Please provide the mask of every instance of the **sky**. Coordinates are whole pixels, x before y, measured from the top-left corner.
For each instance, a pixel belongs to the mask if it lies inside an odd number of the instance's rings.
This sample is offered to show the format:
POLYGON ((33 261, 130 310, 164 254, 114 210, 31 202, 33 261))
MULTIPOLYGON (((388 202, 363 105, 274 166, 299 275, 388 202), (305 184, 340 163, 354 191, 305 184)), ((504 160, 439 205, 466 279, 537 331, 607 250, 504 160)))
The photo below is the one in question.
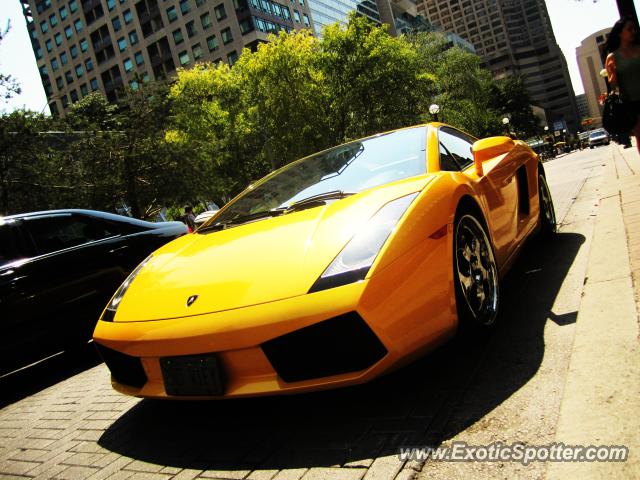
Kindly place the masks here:
MULTIPOLYGON (((31 46, 19 0, 0 0, 0 24, 3 29, 9 19, 12 29, 0 44, 0 71, 15 77, 21 85, 22 92, 7 102, 0 100, 0 111, 6 112, 25 107, 32 110, 49 112, 44 91, 40 80, 34 55, 31 46)), ((582 40, 596 31, 611 27, 618 17, 615 0, 546 0, 548 10, 556 39, 566 58, 576 96, 584 92, 576 61, 575 50, 582 40)), ((634 0, 636 11, 640 13, 640 0, 634 0)))

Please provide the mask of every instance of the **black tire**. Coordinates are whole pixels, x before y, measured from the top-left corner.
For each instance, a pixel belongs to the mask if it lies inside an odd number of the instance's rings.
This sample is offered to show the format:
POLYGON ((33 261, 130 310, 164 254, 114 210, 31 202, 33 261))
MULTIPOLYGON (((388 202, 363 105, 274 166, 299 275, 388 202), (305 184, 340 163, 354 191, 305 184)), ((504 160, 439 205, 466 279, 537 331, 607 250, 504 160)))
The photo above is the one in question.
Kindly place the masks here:
POLYGON ((483 221, 475 212, 465 209, 456 215, 454 225, 453 250, 453 259, 454 281, 459 328, 463 331, 469 331, 488 330, 494 325, 497 317, 500 300, 499 275, 494 253, 483 221))
POLYGON ((550 238, 557 232, 557 221, 553 202, 549 188, 544 175, 539 174, 538 179, 539 207, 539 215, 540 235, 544 238, 550 238))

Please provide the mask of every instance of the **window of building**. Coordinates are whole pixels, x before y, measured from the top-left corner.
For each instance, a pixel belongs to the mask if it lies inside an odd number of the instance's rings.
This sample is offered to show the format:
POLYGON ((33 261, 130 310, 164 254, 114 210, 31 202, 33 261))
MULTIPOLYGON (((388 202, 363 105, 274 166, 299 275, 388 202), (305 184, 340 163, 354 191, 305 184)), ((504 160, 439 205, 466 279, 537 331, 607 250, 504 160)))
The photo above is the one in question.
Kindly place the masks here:
POLYGON ((48 21, 44 20, 40 23, 40 26, 42 33, 46 33, 47 32, 49 27, 47 22, 48 21))
POLYGON ((76 58, 78 54, 78 50, 76 45, 72 45, 70 48, 70 53, 72 58, 76 58))
POLYGON ((65 36, 68 40, 69 39, 73 36, 73 31, 71 27, 72 26, 66 26, 64 29, 65 36))
POLYGON ((127 47, 127 43, 125 38, 123 37, 121 37, 117 42, 120 53, 125 51, 127 47))
POLYGON ((88 88, 86 83, 84 83, 80 86, 80 90, 83 97, 87 95, 88 95, 88 88))
POLYGON ((65 71, 65 79, 67 83, 67 84, 71 84, 73 81, 74 80, 72 75, 71 71, 67 71, 66 73, 65 71))
POLYGON ((306 13, 302 15, 304 16, 303 17, 305 26, 310 26, 310 21, 308 15, 306 13))
POLYGON ((144 63, 144 58, 142 52, 136 52, 134 56, 136 64, 136 65, 140 65, 144 63))
POLYGON ((58 46, 60 46, 62 43, 62 37, 60 33, 56 33, 54 37, 55 44, 58 46))
POLYGON ((55 13, 54 13, 49 16, 49 22, 52 28, 56 26, 58 22, 57 17, 55 13))
POLYGON ((62 6, 59 10, 61 20, 63 20, 67 18, 68 14, 66 6, 62 6))
POLYGON ((133 69, 133 63, 131 59, 129 58, 128 58, 124 60, 123 65, 126 73, 127 72, 131 72, 133 69))
POLYGON ((203 51, 200 42, 192 46, 192 51, 194 59, 195 60, 196 60, 200 59, 203 55, 203 51))
POLYGON ((80 33, 83 29, 83 24, 81 20, 79 19, 74 22, 75 29, 77 33, 80 33))
POLYGON ((132 22, 133 20, 133 15, 130 9, 128 9, 123 12, 123 18, 125 22, 125 24, 128 24, 132 22))
POLYGON ((90 80, 90 84, 92 91, 94 91, 98 90, 98 82, 96 78, 95 77, 90 80))
POLYGON ((51 39, 47 39, 45 42, 46 50, 50 53, 53 49, 53 47, 51 39))
POLYGON ((224 4, 220 4, 214 8, 215 15, 217 20, 220 21, 226 18, 227 16, 224 4))
POLYGON ((229 65, 232 66, 236 63, 238 59, 238 55, 236 51, 232 51, 228 56, 227 58, 228 58, 229 65))
POLYGON ((213 51, 217 49, 218 48, 218 44, 217 39, 214 34, 206 39, 207 43, 207 48, 208 46, 209 51, 213 51))
POLYGON ((176 8, 172 6, 166 10, 167 17, 170 23, 174 21, 178 18, 176 8))
POLYGON ((121 28, 121 22, 119 18, 120 17, 116 17, 112 19, 112 23, 114 31, 116 32, 120 30, 121 28))
POLYGON ((225 45, 233 41, 233 36, 230 28, 225 28, 225 29, 221 31, 221 35, 223 43, 225 45))
POLYGON ((300 23, 301 21, 300 15, 298 11, 296 10, 294 10, 294 18, 296 22, 300 23))
POLYGON ((41 48, 39 46, 36 50, 35 54, 37 59, 41 59, 43 56, 43 52, 41 48))
POLYGON ((129 41, 132 46, 137 44, 139 40, 136 30, 129 32, 129 41))
POLYGON ((59 68, 59 64, 57 58, 53 58, 51 61, 51 66, 53 71, 55 71, 59 68))
POLYGON ((76 90, 74 88, 70 93, 71 102, 73 103, 78 101, 78 95, 76 90))
POLYGON ((190 63, 190 59, 187 51, 186 50, 179 53, 179 60, 181 65, 184 66, 188 65, 190 63))
POLYGON ((189 0, 180 0, 180 9, 182 14, 184 15, 190 12, 189 0))
POLYGON ((190 21, 185 24, 187 25, 185 25, 188 37, 190 38, 196 35, 197 31, 195 25, 195 21, 190 21))
POLYGON ((107 0, 107 6, 109 11, 111 11, 115 8, 116 4, 115 0, 107 0))
POLYGON ((40 73, 42 77, 48 76, 48 71, 46 66, 40 66, 39 69, 40 73))
POLYGON ((56 85, 58 89, 59 90, 63 88, 64 86, 64 81, 62 77, 63 76, 60 76, 56 78, 56 85))
POLYGON ((94 68, 92 59, 87 59, 85 62, 86 70, 87 72, 91 72, 93 69, 94 68))
POLYGON ((63 108, 66 108, 68 105, 68 99, 67 95, 63 95, 61 98, 61 103, 63 108))
POLYGON ((84 68, 81 63, 75 67, 75 72, 77 77, 79 78, 83 76, 84 72, 84 68))
POLYGON ((175 45, 176 44, 177 45, 183 42, 184 40, 182 32, 180 28, 178 28, 172 32, 175 45))
POLYGON ((253 24, 251 20, 251 18, 246 18, 239 22, 239 24, 240 30, 243 35, 250 32, 254 30, 253 24))
POLYGON ((69 8, 71 13, 75 13, 78 9, 77 2, 76 0, 71 0, 69 3, 69 8))
POLYGON ((88 42, 86 39, 82 39, 79 43, 80 44, 80 48, 82 52, 86 52, 88 49, 88 42))
POLYGON ((139 89, 139 85, 138 81, 134 80, 133 79, 130 83, 129 81, 129 87, 133 90, 137 90, 139 89))
POLYGON ((60 54, 60 58, 62 65, 66 65, 68 62, 68 57, 65 51, 60 54))
POLYGON ((211 20, 210 15, 208 12, 200 16, 202 28, 205 29, 209 28, 211 25, 211 20))
POLYGON ((148 73, 147 72, 143 72, 142 77, 143 82, 146 83, 150 81, 150 77, 148 73))

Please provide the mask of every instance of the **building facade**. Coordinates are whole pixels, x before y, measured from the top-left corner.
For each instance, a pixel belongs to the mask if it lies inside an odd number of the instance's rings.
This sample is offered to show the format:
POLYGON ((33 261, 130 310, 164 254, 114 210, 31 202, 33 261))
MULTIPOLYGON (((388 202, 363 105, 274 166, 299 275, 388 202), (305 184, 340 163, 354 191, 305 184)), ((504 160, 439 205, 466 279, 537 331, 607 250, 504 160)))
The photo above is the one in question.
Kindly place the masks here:
POLYGON ((429 21, 443 30, 454 32, 474 45, 477 53, 496 78, 500 78, 510 75, 521 75, 534 104, 545 109, 547 123, 551 129, 563 124, 572 131, 577 131, 579 127, 575 98, 564 56, 556 42, 544 0, 419 0, 418 13, 425 16, 429 21))
POLYGON ((603 107, 598 102, 598 96, 607 91, 607 86, 604 78, 600 75, 600 71, 604 68, 603 60, 605 44, 607 40, 610 27, 596 32, 583 40, 580 45, 576 49, 576 57, 585 93, 585 97, 588 110, 588 117, 594 120, 592 125, 598 127, 602 126, 602 113, 603 107))
POLYGON ((94 91, 100 91, 111 101, 116 101, 120 87, 138 88, 140 82, 168 78, 173 75, 178 67, 189 67, 197 62, 220 61, 233 65, 244 48, 255 49, 260 42, 266 42, 268 34, 313 27, 307 0, 20 0, 42 80, 52 114, 62 113, 73 103, 94 91))
POLYGON ((577 105, 579 118, 581 122, 585 120, 590 118, 589 110, 587 102, 586 95, 584 94, 576 95, 576 103, 577 105))

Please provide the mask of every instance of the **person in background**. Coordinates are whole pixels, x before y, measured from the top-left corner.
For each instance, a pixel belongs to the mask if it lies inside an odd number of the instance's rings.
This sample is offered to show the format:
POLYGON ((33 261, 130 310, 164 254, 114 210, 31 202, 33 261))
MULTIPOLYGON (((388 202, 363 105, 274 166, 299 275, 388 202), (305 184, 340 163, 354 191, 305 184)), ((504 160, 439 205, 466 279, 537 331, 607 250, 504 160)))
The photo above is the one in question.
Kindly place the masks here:
POLYGON ((184 209, 184 214, 181 218, 181 220, 189 229, 190 233, 194 231, 196 227, 195 220, 195 215, 193 214, 193 210, 191 206, 185 206, 184 209))
POLYGON ((623 18, 614 24, 607 40, 606 49, 608 53, 605 64, 609 84, 613 88, 619 90, 622 101, 627 105, 635 119, 635 124, 631 130, 636 139, 636 145, 640 153, 640 45, 638 39, 638 26, 633 19, 623 18))

